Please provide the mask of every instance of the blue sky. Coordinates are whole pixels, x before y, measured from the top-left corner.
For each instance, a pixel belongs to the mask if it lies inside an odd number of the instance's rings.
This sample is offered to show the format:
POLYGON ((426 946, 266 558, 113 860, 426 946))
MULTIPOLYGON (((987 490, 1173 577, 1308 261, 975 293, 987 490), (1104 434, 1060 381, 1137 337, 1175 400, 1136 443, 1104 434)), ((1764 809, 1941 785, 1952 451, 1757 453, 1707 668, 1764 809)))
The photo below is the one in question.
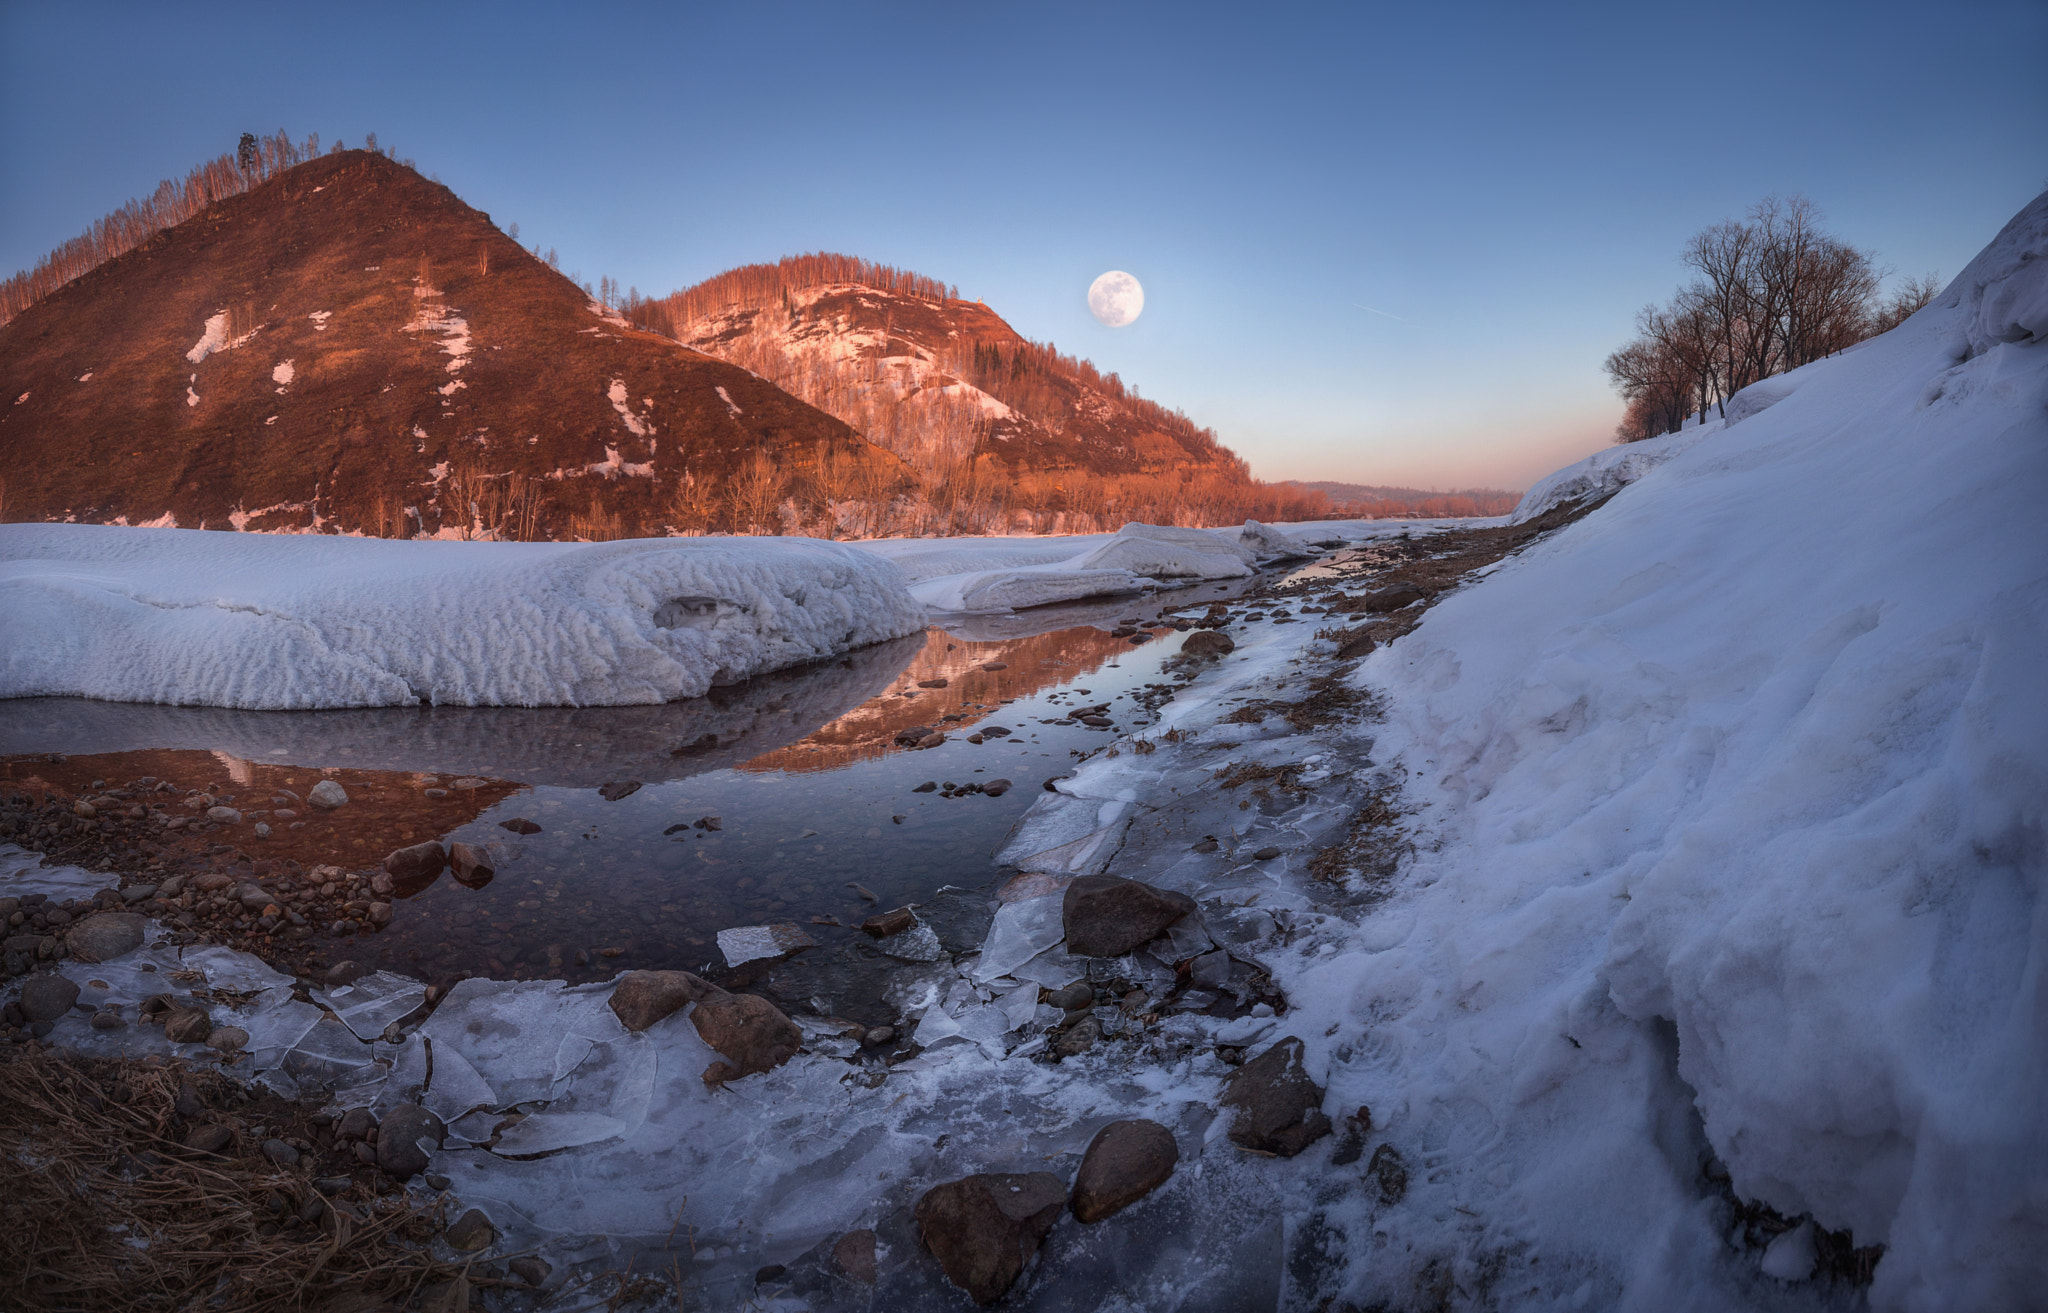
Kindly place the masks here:
POLYGON ((1515 488, 1606 443, 1619 409, 1599 368, 1643 303, 1671 293, 1685 237, 1771 193, 1805 192, 1838 232, 1902 274, 1955 273, 2048 178, 2048 4, 1980 0, 1917 4, 1625 5, 424 5, 42 4, 0 0, 0 268, 12 273, 111 208, 255 131, 380 141, 579 273, 664 294, 729 266, 807 250, 838 250, 918 270, 983 298, 1023 333, 1084 356, 1216 430, 1265 477, 1515 488), (1088 282, 1118 267, 1145 284, 1145 315, 1114 331, 1087 315, 1088 282))

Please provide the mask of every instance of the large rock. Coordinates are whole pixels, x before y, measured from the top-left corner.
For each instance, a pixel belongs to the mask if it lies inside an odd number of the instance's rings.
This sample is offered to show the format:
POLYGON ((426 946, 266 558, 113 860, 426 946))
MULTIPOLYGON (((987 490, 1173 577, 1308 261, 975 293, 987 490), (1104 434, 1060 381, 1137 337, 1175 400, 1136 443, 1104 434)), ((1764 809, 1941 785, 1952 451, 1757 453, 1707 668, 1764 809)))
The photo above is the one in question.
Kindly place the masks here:
POLYGON ((447 862, 447 851, 435 840, 392 851, 383 860, 383 868, 398 888, 404 890, 421 888, 430 883, 440 874, 447 862))
POLYGON ((920 1200, 914 1211, 923 1242, 938 1260, 947 1277, 983 1306, 997 1301, 1010 1289, 1060 1214, 1066 1200, 1067 1189, 1056 1175, 1042 1172, 1025 1174, 995 1173, 974 1175, 933 1187, 920 1200))
POLYGON ((691 973, 674 970, 635 970, 624 975, 615 987, 608 1004, 629 1031, 641 1032, 692 1002, 699 1002, 723 991, 691 973))
POLYGON ((701 1038, 729 1061, 710 1064, 702 1076, 706 1085, 716 1085, 779 1066, 799 1050, 802 1037, 798 1027, 773 1004, 755 995, 717 993, 699 1002, 690 1017, 701 1038))
POLYGON ((331 810, 345 805, 349 800, 347 793, 339 783, 330 779, 323 779, 314 785, 307 794, 307 802, 313 807, 325 810, 331 810))
POLYGON ((29 1022, 53 1022, 65 1016, 75 1004, 80 994, 80 986, 74 981, 60 975, 44 974, 33 976, 23 985, 18 1004, 21 1012, 29 1022))
POLYGON ((1288 1036, 1242 1067, 1231 1078, 1221 1102, 1237 1110, 1228 1134, 1231 1141, 1244 1148, 1291 1158, 1314 1141, 1330 1133, 1331 1123, 1321 1109, 1325 1092, 1306 1075, 1301 1039, 1288 1036))
POLYGON ((1078 877, 1066 890, 1061 908, 1068 953, 1094 957, 1118 957, 1143 946, 1196 908, 1195 901, 1183 894, 1158 889, 1142 882, 1104 875, 1078 877))
POLYGON ((430 1150, 421 1147, 421 1141, 429 1141, 434 1148, 440 1147, 445 1131, 441 1118, 415 1104, 400 1104, 384 1116, 379 1124, 376 1150, 377 1166, 399 1180, 408 1180, 428 1166, 430 1150))
POLYGON ((1169 1179, 1178 1161, 1178 1148, 1171 1131, 1155 1121, 1139 1119, 1113 1122, 1102 1128, 1090 1143, 1077 1174, 1071 1196, 1071 1208, 1077 1220, 1091 1224, 1112 1215, 1153 1191, 1169 1179))
POLYGON ((1218 630, 1205 630, 1192 631, 1184 640, 1179 655, 1194 658, 1217 658, 1233 652, 1235 648, 1234 640, 1218 630))
POLYGON ((449 845, 448 860, 455 880, 467 888, 478 889, 484 887, 494 878, 495 864, 486 850, 477 846, 458 841, 449 845))
POLYGON ((141 914, 120 912, 104 912, 87 917, 68 930, 67 939, 70 955, 75 959, 90 963, 105 962, 140 947, 143 943, 145 919, 141 914))

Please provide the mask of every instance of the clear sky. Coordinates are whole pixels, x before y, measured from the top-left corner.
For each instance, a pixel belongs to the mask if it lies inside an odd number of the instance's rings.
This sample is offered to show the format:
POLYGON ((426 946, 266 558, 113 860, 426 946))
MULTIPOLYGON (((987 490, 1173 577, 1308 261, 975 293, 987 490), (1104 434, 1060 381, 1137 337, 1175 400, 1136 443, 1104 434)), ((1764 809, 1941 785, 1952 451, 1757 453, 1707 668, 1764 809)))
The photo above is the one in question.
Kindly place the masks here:
POLYGON ((731 266, 809 250, 837 250, 921 271, 984 299, 1024 334, 1086 357, 1219 432, 1263 477, 1513 488, 1605 444, 1620 410, 1599 368, 1645 302, 1672 292, 1685 237, 1773 192, 1811 195, 1840 234, 1902 274, 1953 273, 2048 181, 2048 3, 1999 0, 1809 4, 913 5, 909 4, 255 5, 0 2, 0 271, 21 269, 99 215, 256 131, 385 144, 593 284, 601 274, 659 295, 731 266), (1085 289, 1105 269, 1129 270, 1146 288, 1144 316, 1115 330, 1088 316, 1085 289))

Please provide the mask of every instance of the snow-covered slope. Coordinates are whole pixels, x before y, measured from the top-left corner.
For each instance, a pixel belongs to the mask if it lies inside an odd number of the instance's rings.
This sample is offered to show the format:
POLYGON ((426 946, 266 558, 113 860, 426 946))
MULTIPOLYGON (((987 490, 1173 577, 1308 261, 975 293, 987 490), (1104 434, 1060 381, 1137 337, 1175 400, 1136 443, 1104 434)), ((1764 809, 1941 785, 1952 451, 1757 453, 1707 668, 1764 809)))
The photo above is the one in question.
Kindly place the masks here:
POLYGON ((925 618, 896 567, 868 553, 810 539, 656 539, 584 544, 410 542, 68 525, 0 525, 0 698, 45 695, 267 709, 406 705, 423 701, 468 705, 606 705, 662 702, 919 630, 925 618))
POLYGON ((1411 636, 1369 657, 1358 677, 1387 698, 1375 756, 1402 777, 1420 842, 1399 892, 1326 956, 1300 960, 1287 992, 1307 1004, 1290 1025, 1328 1065, 1331 1109, 1369 1104, 1394 1139, 1426 1150, 1417 1204, 1344 1227, 1354 1302, 1403 1304, 1427 1263, 1449 1263, 1464 1290, 1490 1269, 1501 1306, 1671 1309, 1776 1306, 1789 1288, 1736 1258, 1701 1192, 1701 1154, 1711 1149, 1743 1197, 1886 1247, 1869 1298, 1876 1309, 2039 1309, 2048 1279, 2048 567, 2048 195, 2025 209, 1936 302, 1887 335, 1775 384, 1768 408, 1684 441, 1606 506, 1438 605, 1411 636))

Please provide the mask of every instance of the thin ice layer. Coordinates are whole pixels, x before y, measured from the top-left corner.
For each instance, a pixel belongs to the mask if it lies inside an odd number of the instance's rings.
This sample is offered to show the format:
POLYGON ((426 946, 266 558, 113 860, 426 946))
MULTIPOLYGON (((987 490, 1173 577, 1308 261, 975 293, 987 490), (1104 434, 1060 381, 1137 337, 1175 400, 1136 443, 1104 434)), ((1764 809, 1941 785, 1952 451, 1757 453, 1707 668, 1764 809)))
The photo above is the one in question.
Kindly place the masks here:
POLYGON ((463 543, 245 534, 58 524, 0 526, 0 696, 77 695, 111 700, 282 709, 448 703, 461 705, 572 706, 659 703, 917 631, 924 619, 899 570, 871 554, 806 538, 673 539, 586 543, 463 543))

